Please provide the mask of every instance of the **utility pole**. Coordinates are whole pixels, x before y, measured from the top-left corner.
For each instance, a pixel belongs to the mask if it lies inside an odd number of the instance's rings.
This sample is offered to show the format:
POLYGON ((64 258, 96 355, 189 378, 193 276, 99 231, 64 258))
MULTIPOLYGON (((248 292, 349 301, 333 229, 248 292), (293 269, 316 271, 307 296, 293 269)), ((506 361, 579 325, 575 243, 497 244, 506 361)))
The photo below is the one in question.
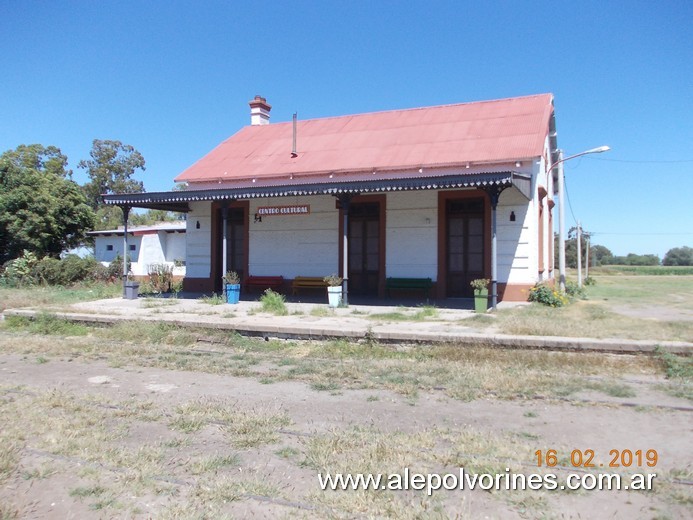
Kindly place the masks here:
POLYGON ((585 279, 586 281, 589 277, 590 253, 590 236, 588 232, 585 237, 586 255, 585 275, 585 279))
MULTIPOLYGON (((559 158, 556 164, 559 168, 558 173, 559 205, 559 287, 561 292, 565 294, 566 270, 565 245, 566 234, 565 227, 565 180, 563 168, 563 151, 559 149, 559 158)), ((550 175, 552 168, 549 168, 550 175)))
POLYGON ((582 286, 582 262, 581 239, 581 225, 579 219, 577 222, 577 279, 578 287, 581 288, 582 286))
POLYGON ((565 292, 565 215, 564 217, 565 185, 564 173, 562 167, 563 163, 569 160, 589 154, 600 153, 610 150, 609 146, 601 146, 601 147, 590 149, 564 158, 562 150, 557 150, 558 154, 558 159, 548 167, 547 174, 550 175, 554 168, 558 166, 561 167, 558 173, 559 201, 559 285, 561 292, 565 292))

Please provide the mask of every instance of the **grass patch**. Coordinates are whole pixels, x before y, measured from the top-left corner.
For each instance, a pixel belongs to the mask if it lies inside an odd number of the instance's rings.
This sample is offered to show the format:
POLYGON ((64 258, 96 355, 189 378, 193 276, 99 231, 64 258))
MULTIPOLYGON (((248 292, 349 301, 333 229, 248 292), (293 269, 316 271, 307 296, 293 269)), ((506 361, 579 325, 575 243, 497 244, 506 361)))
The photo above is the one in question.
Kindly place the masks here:
MULTIPOLYGON (((4 351, 49 358, 61 357, 104 360, 112 366, 134 366, 206 372, 261 379, 267 383, 274 379, 301 381, 320 391, 355 389, 387 389, 409 397, 424 392, 436 391, 454 399, 469 400, 491 396, 504 399, 529 398, 536 396, 563 398, 584 390, 593 390, 617 397, 629 397, 632 391, 628 386, 618 386, 618 375, 628 373, 662 373, 662 362, 651 357, 615 356, 599 354, 477 348, 452 344, 432 346, 398 346, 365 341, 293 342, 275 340, 267 341, 231 335, 222 331, 197 331, 166 324, 132 323, 109 328, 91 328, 91 336, 67 340, 53 336, 4 333, 4 351), (214 352, 195 350, 200 334, 214 345, 214 352), (271 371, 254 369, 255 365, 269 367, 271 371), (594 381, 596 375, 605 381, 594 381)), ((192 416, 180 414, 171 418, 171 427, 186 433, 199 431, 203 426, 192 416)))
POLYGON ((665 374, 668 379, 680 379, 689 381, 693 379, 693 358, 688 356, 677 356, 658 347, 655 352, 657 357, 660 361, 665 374))
POLYGON ((311 316, 320 317, 325 317, 334 316, 334 311, 327 307, 320 306, 316 306, 311 309, 310 314, 311 316))
POLYGON ((239 448, 247 448, 275 442, 277 438, 277 430, 290 424, 289 415, 275 407, 258 407, 246 410, 239 407, 238 403, 234 401, 217 399, 197 399, 183 404, 177 407, 176 411, 178 415, 171 424, 181 429, 180 424, 186 425, 192 431, 196 431, 209 423, 220 427, 227 435, 232 445, 239 448))
POLYGON ((340 389, 339 384, 331 381, 315 381, 310 385, 313 390, 320 391, 335 391, 340 389))
POLYGON ((650 276, 688 276, 693 275, 693 267, 689 266, 610 266, 590 267, 590 275, 600 274, 598 275, 627 275, 650 276))
POLYGON ((693 402, 693 384, 689 382, 675 382, 671 381, 657 386, 658 389, 674 397, 688 400, 693 402))
POLYGON ((552 308, 540 305, 532 305, 499 310, 492 316, 475 316, 459 323, 478 329, 499 333, 525 335, 664 340, 690 341, 693 336, 693 320, 675 319, 693 308, 693 276, 686 275, 666 276, 639 274, 601 275, 590 272, 597 281, 595 285, 585 286, 586 298, 564 307, 552 308))
POLYGON ((183 416, 179 416, 169 423, 170 427, 180 432, 188 434, 197 432, 203 428, 207 424, 206 421, 200 418, 192 418, 183 416))
POLYGON ((282 458, 289 459, 295 457, 301 453, 298 449, 291 447, 284 447, 274 452, 276 455, 282 458))
POLYGON ((189 346, 195 344, 200 336, 199 332, 193 329, 185 328, 173 324, 162 322, 155 322, 133 321, 131 322, 123 322, 117 323, 109 327, 93 329, 94 334, 102 338, 105 338, 136 343, 140 343, 160 345, 185 346, 189 346))
POLYGON ((106 489, 100 486, 89 486, 85 487, 80 487, 74 488, 69 492, 69 496, 82 498, 93 497, 97 497, 101 495, 106 492, 106 489))
POLYGON ((0 520, 14 520, 20 518, 20 511, 15 507, 0 502, 0 520))
POLYGON ((18 469, 19 455, 19 444, 15 441, 13 441, 10 435, 2 435, 0 438, 0 483, 5 481, 18 469))
POLYGON ((266 289, 263 295, 260 299, 262 311, 279 316, 283 316, 288 315, 288 310, 285 303, 285 296, 270 289, 266 289))
POLYGON ((427 319, 437 319, 439 316, 438 310, 435 306, 425 305, 418 309, 413 316, 413 321, 423 321, 427 319))
POLYGON ((397 311, 393 311, 385 313, 376 313, 368 314, 366 318, 379 321, 424 321, 430 319, 437 319, 439 316, 438 310, 435 306, 425 305, 419 308, 413 313, 409 308, 399 307, 397 311))
POLYGON ((206 473, 215 472, 223 468, 230 466, 237 466, 240 462, 240 458, 234 454, 232 455, 217 455, 209 457, 204 457, 193 461, 190 465, 190 469, 193 475, 201 475, 206 473))
MULTIPOLYGON (((457 429, 429 428, 413 433, 381 430, 375 427, 365 427, 359 426, 344 430, 336 430, 302 440, 304 456, 303 465, 317 472, 346 473, 400 473, 405 466, 413 472, 424 473, 433 472, 441 474, 458 471, 463 466, 465 471, 477 473, 504 473, 507 467, 514 471, 523 471, 523 463, 532 460, 532 453, 536 448, 536 439, 524 439, 514 434, 491 434, 468 427, 457 429)), ((343 493, 319 493, 312 496, 314 502, 343 511, 350 516, 366 515, 375 518, 389 517, 400 518, 450 518, 441 502, 436 501, 436 495, 428 498, 423 492, 409 497, 406 493, 381 490, 343 493)))
POLYGON ((554 308, 536 304, 519 308, 498 310, 492 321, 466 320, 469 325, 481 329, 492 327, 496 331, 507 334, 538 336, 554 336, 637 339, 667 339, 685 341, 693 337, 693 322, 646 320, 621 314, 613 311, 605 304, 593 301, 580 301, 564 307, 554 308), (599 326, 595 326, 596 321, 599 326))
POLYGON ((1 327, 11 330, 23 330, 31 333, 45 335, 72 336, 85 336, 91 331, 88 326, 66 320, 49 313, 43 312, 37 314, 32 318, 20 316, 7 316, 4 321, 1 327))
POLYGON ((49 464, 46 464, 30 470, 26 469, 22 471, 21 476, 24 480, 42 480, 51 476, 57 473, 57 469, 53 466, 49 464))
POLYGON ((406 314, 403 312, 395 311, 385 313, 373 313, 366 316, 370 319, 378 321, 408 321, 412 320, 412 315, 406 314))
POLYGON ((157 308, 168 307, 179 304, 181 302, 175 298, 163 298, 151 297, 147 297, 141 300, 141 306, 144 308, 157 308))
POLYGON ((217 305, 221 305, 226 303, 225 297, 216 293, 211 294, 213 295, 208 296, 206 295, 201 297, 198 301, 208 305, 216 306, 217 305))
POLYGON ((676 356, 660 348, 656 349, 656 356, 659 361, 668 381, 660 386, 659 384, 659 389, 672 396, 693 401, 693 359, 689 356, 676 356))
POLYGON ((13 288, 0 285, 0 312, 12 308, 31 307, 49 305, 62 305, 75 303, 83 301, 89 301, 116 297, 122 295, 122 286, 117 283, 85 283, 69 287, 51 286, 29 286, 13 288))
POLYGON ((218 503, 238 501, 248 495, 270 497, 276 497, 280 495, 279 489, 275 486, 266 480, 257 478, 244 480, 238 480, 230 477, 224 476, 211 483, 211 485, 203 484, 197 487, 194 492, 194 496, 203 503, 218 503))

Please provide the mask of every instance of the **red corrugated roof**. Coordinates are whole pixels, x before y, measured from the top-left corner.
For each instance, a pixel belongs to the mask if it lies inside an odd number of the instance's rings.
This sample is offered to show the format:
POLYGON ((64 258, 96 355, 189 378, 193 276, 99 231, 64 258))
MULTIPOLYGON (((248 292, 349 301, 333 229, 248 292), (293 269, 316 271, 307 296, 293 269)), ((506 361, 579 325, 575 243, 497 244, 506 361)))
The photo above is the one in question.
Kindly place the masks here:
POLYGON ((178 176, 176 182, 237 181, 243 179, 260 179, 272 177, 313 175, 328 172, 354 172, 380 170, 406 170, 414 168, 455 166, 470 163, 500 163, 542 156, 553 109, 553 97, 550 93, 507 99, 354 115, 301 121, 297 123, 297 157, 291 157, 293 133, 292 122, 244 127, 178 176))

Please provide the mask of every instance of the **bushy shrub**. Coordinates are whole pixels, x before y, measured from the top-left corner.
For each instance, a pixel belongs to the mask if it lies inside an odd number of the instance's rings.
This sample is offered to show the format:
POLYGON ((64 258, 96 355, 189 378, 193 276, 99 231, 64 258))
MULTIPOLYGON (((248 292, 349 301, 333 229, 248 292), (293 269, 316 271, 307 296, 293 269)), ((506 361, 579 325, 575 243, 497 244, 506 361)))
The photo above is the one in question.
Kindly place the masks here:
POLYGON ((14 286, 22 284, 30 284, 60 285, 65 286, 80 282, 104 281, 108 279, 107 269, 92 257, 82 258, 76 255, 68 255, 62 259, 46 257, 39 260, 32 252, 25 252, 21 257, 6 263, 2 275, 2 282, 6 285, 14 286))
MULTIPOLYGON (((123 274, 123 260, 120 255, 116 255, 116 257, 112 260, 107 268, 107 275, 110 280, 121 279, 123 274)), ((129 256, 127 257, 128 267, 128 273, 130 270, 131 262, 129 256)))
POLYGON ((37 263, 32 269, 32 279, 37 283, 49 285, 64 285, 62 274, 62 262, 58 259, 47 257, 37 262, 37 263))
POLYGON ((157 263, 148 265, 148 271, 149 279, 153 292, 158 293, 162 293, 170 291, 173 277, 173 267, 164 263, 157 263))
POLYGON ((536 302, 553 307, 561 307, 565 305, 569 302, 568 297, 555 288, 543 283, 535 285, 532 289, 530 289, 528 301, 532 302, 536 302))
POLYGON ((34 267, 39 260, 33 252, 25 250, 22 255, 22 256, 7 262, 3 265, 2 280, 3 284, 11 286, 15 286, 21 284, 32 283, 31 272, 34 267))
POLYGON ((174 280, 171 284, 171 291, 175 297, 178 297, 178 295, 183 289, 183 280, 184 279, 180 278, 176 280, 174 280))
POLYGON ((565 289, 566 293, 569 297, 575 298, 579 298, 581 299, 585 297, 585 290, 576 283, 578 282, 571 281, 567 281, 565 285, 565 289))
POLYGON ((88 257, 82 258, 76 255, 69 255, 62 259, 62 264, 66 285, 82 281, 98 281, 106 279, 106 268, 93 257, 88 257))
POLYGON ((102 281, 107 279, 107 269, 92 257, 82 258, 76 255, 68 255, 61 260, 48 257, 42 259, 36 263, 31 272, 31 278, 34 282, 49 285, 59 285, 66 286, 85 281, 89 282, 94 281, 102 281))

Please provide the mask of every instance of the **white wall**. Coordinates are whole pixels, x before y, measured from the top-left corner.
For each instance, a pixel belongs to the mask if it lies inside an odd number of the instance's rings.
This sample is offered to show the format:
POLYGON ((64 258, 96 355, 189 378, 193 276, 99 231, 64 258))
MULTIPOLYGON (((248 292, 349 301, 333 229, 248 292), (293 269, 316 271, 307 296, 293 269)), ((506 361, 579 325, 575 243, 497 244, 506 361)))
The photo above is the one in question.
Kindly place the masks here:
POLYGON ((177 260, 184 261, 186 260, 186 233, 173 233, 159 232, 163 235, 162 242, 164 246, 165 258, 167 262, 173 262, 177 260))
POLYGON ((150 265, 165 263, 166 259, 165 260, 164 252, 162 247, 161 238, 159 233, 154 233, 141 236, 141 242, 138 266, 133 265, 132 269, 134 274, 141 275, 148 275, 150 265), (135 272, 137 270, 141 272, 135 272))
POLYGON ((534 283, 536 279, 536 254, 533 254, 537 244, 532 240, 532 233, 536 233, 536 222, 533 218, 532 202, 527 200, 516 188, 511 187, 501 193, 497 209, 497 241, 498 281, 504 283, 534 283), (515 212, 515 222, 510 221, 511 212, 515 212))
POLYGON ((181 261, 186 262, 186 233, 173 233, 159 232, 162 237, 162 246, 164 250, 165 259, 168 264, 173 266, 173 274, 177 276, 186 276, 186 267, 185 265, 177 267, 174 263, 176 261, 181 261))
MULTIPOLYGON (((99 236, 95 237, 94 257, 104 265, 108 265, 118 256, 123 257, 123 236, 113 235, 108 236, 99 236), (112 250, 108 250, 109 245, 113 246, 112 250)), ((135 251, 128 250, 127 253, 131 261, 131 269, 134 275, 140 275, 142 270, 139 265, 142 236, 133 236, 128 235, 128 248, 134 245, 135 251)))
POLYGON ((94 254, 95 258, 99 261, 107 264, 113 261, 118 254, 122 257, 122 249, 123 241, 122 237, 115 235, 109 236, 95 236, 94 254), (110 252, 107 248, 110 244, 113 248, 110 252))
MULTIPOLYGON (((168 233, 161 231, 157 233, 138 236, 128 236, 128 247, 135 245, 135 251, 127 251, 131 261, 131 271, 134 276, 145 276, 149 274, 149 265, 165 263, 173 267, 173 260, 185 260, 186 248, 186 239, 184 233, 168 233)), ((114 260, 116 256, 122 257, 123 237, 115 235, 95 237, 95 258, 103 264, 107 265, 114 260), (112 250, 108 250, 109 245, 113 246, 112 250)), ((184 266, 179 268, 174 267, 174 274, 184 276, 186 271, 184 266)))
MULTIPOLYGON (((257 276, 322 276, 339 271, 339 220, 334 196, 314 196, 310 197, 288 197, 251 200, 249 210, 249 274, 257 276), (284 206, 309 204, 312 212, 308 215, 276 216, 263 215, 261 222, 254 222, 253 216, 260 206, 284 206)), ((388 193, 386 200, 386 277, 428 277, 437 280, 437 248, 438 191, 421 191, 388 193)), ((529 201, 514 187, 506 189, 501 194, 497 210, 498 250, 498 280, 503 283, 532 284, 537 281, 537 238, 536 182, 532 182, 535 200, 529 201), (515 213, 515 222, 510 221, 511 212, 515 213)), ((186 252, 187 277, 206 278, 210 277, 211 261, 210 256, 211 202, 194 202, 187 219, 186 252)), ((550 237, 547 206, 545 222, 546 233, 550 237)), ((174 259, 176 255, 167 254, 168 261, 174 259)), ((169 238, 183 236, 170 233, 169 238)), ((548 256, 548 242, 545 249, 548 256)))
POLYGON ((186 243, 186 276, 193 278, 209 278, 211 275, 211 202, 190 202, 191 211, 187 214, 186 243), (197 230, 197 222, 201 224, 197 230))
POLYGON ((387 193, 386 210, 386 277, 412 277, 437 279, 437 222, 438 214, 437 209, 438 191, 410 191, 412 192, 387 193))
POLYGON ((251 200, 249 212, 250 216, 249 273, 255 276, 275 276, 280 275, 289 278, 300 276, 325 276, 339 271, 339 223, 338 212, 335 208, 335 198, 331 196, 314 196, 312 197, 288 197, 251 200), (253 217, 259 206, 286 206, 308 204, 312 213, 308 215, 274 216, 263 215, 261 222, 255 222, 253 217))

